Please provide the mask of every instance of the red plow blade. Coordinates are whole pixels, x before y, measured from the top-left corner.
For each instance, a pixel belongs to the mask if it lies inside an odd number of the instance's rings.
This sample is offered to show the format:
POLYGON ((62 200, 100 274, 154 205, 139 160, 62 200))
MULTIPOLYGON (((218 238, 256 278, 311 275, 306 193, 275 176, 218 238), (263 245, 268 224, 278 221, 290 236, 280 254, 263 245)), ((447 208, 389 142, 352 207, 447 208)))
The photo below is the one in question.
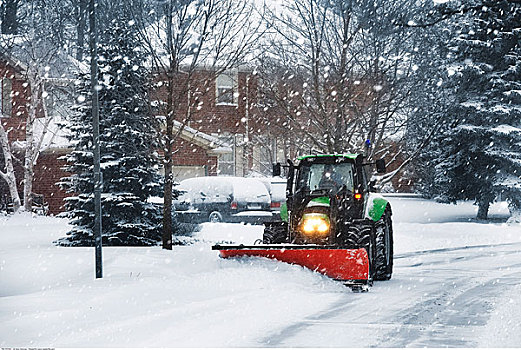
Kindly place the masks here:
POLYGON ((345 249, 331 248, 326 246, 304 245, 256 245, 252 246, 234 245, 217 245, 211 248, 220 251, 220 256, 224 258, 248 256, 269 258, 292 264, 296 264, 317 272, 321 273, 334 279, 347 282, 367 284, 369 277, 369 261, 367 252, 364 248, 358 249, 345 249))

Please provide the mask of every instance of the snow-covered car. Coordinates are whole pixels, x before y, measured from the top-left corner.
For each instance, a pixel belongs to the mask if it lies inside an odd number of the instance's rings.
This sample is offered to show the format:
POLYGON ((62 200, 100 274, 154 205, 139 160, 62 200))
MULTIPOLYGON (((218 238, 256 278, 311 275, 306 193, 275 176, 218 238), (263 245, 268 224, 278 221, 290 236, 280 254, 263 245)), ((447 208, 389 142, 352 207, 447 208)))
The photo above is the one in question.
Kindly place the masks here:
POLYGON ((266 177, 264 178, 258 178, 266 187, 270 195, 271 202, 270 204, 270 208, 273 214, 275 220, 280 220, 280 211, 281 207, 286 201, 286 191, 287 181, 285 178, 277 177, 266 177))
POLYGON ((174 203, 175 213, 178 221, 195 223, 208 222, 236 222, 261 223, 272 220, 272 213, 270 209, 271 199, 268 191, 261 181, 252 178, 209 176, 182 180, 176 189, 182 192, 174 203))

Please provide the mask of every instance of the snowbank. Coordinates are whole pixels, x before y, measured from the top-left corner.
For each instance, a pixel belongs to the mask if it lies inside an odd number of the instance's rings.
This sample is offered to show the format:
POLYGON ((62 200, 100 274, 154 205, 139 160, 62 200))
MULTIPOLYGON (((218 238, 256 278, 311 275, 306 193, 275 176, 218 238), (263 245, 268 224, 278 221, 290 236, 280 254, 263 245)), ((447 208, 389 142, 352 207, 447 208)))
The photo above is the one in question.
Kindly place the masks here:
MULTIPOLYGON (((491 209, 497 223, 481 223, 474 220, 474 206, 464 203, 454 207, 416 199, 393 198, 396 265, 395 276, 387 283, 376 283, 369 294, 353 294, 339 283, 300 267, 259 258, 222 260, 210 249, 213 242, 237 242, 249 244, 262 237, 262 226, 205 223, 197 234, 201 243, 165 251, 157 247, 123 248, 111 247, 103 249, 104 279, 94 280, 94 249, 55 247, 52 242, 66 233, 70 228, 64 219, 18 215, 0 220, 0 347, 242 347, 291 346, 378 346, 385 339, 395 323, 404 345, 413 343, 419 331, 430 326, 411 324, 416 314, 431 315, 430 307, 446 308, 438 300, 430 286, 441 287, 436 279, 431 279, 432 261, 423 260, 421 250, 444 249, 448 251, 471 245, 505 244, 509 242, 521 242, 521 224, 507 225, 508 210, 500 203, 491 209), (392 321, 410 309, 410 320, 392 321), (413 270, 422 263, 426 264, 420 277, 413 270), (375 324, 375 317, 385 321, 375 324)), ((506 288, 504 297, 498 292, 489 323, 482 327, 480 342, 484 346, 520 346, 521 303, 520 288, 506 288)), ((432 255, 430 260, 458 259, 459 250, 449 255, 432 255)), ((450 344, 439 338, 439 347, 450 344)), ((513 261, 519 254, 505 255, 513 261)), ((443 333, 443 324, 436 324, 443 333)), ((466 266, 473 267, 472 259, 466 266)))
MULTIPOLYGON (((142 248, 103 248, 104 279, 94 280, 94 252, 92 248, 69 248, 53 246, 51 242, 64 235, 69 228, 64 220, 52 218, 32 218, 28 215, 0 219, 0 272, 0 346, 21 347, 127 347, 131 346, 170 347, 259 346, 258 342, 264 335, 285 325, 293 323, 331 304, 345 288, 337 283, 303 268, 279 263, 265 259, 221 260, 207 243, 175 248, 172 252, 164 251, 158 247, 142 248)), ((224 224, 204 225, 201 235, 209 239, 229 238, 227 233, 235 231, 234 239, 251 240, 263 232, 257 226, 224 224)))
POLYGON ((503 347, 510 347, 519 348, 521 345, 521 302, 520 298, 521 294, 521 285, 518 285, 513 288, 502 295, 498 296, 495 301, 496 308, 492 313, 491 317, 479 338, 479 347, 494 348, 499 344, 503 347))

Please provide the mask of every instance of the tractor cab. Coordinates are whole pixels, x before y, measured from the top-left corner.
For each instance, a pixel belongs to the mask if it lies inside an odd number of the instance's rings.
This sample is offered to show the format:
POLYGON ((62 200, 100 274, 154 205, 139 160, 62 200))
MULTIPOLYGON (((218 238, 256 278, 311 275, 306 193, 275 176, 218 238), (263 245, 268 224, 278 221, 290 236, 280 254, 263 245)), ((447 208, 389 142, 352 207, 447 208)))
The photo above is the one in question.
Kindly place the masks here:
POLYGON ((287 207, 289 215, 288 222, 291 242, 305 244, 323 244, 327 245, 334 244, 337 240, 336 233, 341 225, 354 219, 363 219, 364 199, 368 193, 367 178, 362 162, 362 156, 351 154, 343 154, 341 155, 321 155, 300 157, 298 165, 290 164, 288 180, 288 196, 287 207))
POLYGON ((361 193, 367 189, 367 177, 362 166, 362 156, 348 154, 343 155, 331 155, 309 156, 300 157, 298 165, 290 164, 288 180, 288 189, 291 194, 313 197, 317 195, 336 195, 342 193, 361 193))

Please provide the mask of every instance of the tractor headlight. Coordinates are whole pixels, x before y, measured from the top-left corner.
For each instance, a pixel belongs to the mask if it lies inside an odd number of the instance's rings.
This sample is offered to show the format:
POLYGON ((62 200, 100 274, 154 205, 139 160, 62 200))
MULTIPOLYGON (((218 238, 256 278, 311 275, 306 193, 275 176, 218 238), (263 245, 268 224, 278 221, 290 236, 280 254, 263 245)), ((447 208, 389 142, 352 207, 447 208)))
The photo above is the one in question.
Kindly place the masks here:
POLYGON ((330 226, 330 222, 328 217, 326 214, 316 213, 308 213, 304 214, 300 225, 302 233, 308 236, 325 236, 329 234, 330 226))

